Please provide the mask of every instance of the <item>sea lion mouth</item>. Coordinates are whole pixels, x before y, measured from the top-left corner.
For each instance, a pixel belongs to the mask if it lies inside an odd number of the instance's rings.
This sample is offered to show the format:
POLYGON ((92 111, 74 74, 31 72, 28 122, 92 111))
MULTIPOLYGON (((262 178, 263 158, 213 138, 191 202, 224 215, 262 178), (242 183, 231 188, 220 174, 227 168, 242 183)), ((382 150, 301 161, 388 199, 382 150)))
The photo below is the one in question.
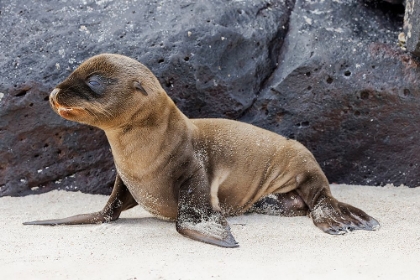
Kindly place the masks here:
POLYGON ((59 88, 55 88, 50 94, 50 96, 49 100, 51 105, 60 116, 64 118, 68 119, 75 116, 78 112, 76 112, 81 110, 77 108, 73 108, 65 106, 59 103, 57 99, 57 96, 60 91, 60 89, 59 88))
POLYGON ((72 109, 74 108, 67 108, 65 107, 59 106, 58 105, 57 110, 60 115, 63 114, 68 113, 74 110, 72 109))
POLYGON ((58 114, 62 117, 67 119, 73 117, 77 114, 77 109, 73 108, 66 107, 61 105, 57 103, 54 103, 53 106, 58 114))

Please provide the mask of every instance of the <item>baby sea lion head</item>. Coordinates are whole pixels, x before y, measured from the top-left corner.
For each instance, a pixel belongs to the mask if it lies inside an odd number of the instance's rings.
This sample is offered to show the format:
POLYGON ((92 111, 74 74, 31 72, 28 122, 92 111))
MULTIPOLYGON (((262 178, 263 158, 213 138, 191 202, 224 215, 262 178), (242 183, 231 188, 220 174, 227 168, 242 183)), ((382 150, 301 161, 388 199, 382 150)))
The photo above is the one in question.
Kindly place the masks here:
POLYGON ((50 103, 55 112, 66 119, 98 127, 104 129, 114 128, 125 125, 130 122, 144 118, 148 118, 146 108, 151 106, 160 98, 166 95, 159 82, 153 74, 147 67, 135 60, 122 55, 110 54, 101 54, 90 58, 84 62, 65 80, 56 87, 50 94, 50 103))

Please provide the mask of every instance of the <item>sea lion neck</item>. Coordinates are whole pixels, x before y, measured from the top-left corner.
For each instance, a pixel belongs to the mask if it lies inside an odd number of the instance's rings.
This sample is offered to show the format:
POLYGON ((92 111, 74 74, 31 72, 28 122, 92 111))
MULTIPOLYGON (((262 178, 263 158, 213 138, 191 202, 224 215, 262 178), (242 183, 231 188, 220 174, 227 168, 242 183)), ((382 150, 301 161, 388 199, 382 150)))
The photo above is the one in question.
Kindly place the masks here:
POLYGON ((136 118, 131 122, 117 128, 109 129, 104 130, 111 147, 117 169, 129 169, 127 165, 131 162, 147 167, 154 162, 160 157, 172 152, 168 147, 175 146, 179 148, 179 145, 187 145, 191 144, 192 135, 194 134, 195 126, 175 105, 171 99, 165 94, 167 98, 162 107, 158 106, 161 110, 153 110, 156 114, 147 115, 147 117, 136 118), (177 145, 171 145, 174 143, 180 143, 177 145))

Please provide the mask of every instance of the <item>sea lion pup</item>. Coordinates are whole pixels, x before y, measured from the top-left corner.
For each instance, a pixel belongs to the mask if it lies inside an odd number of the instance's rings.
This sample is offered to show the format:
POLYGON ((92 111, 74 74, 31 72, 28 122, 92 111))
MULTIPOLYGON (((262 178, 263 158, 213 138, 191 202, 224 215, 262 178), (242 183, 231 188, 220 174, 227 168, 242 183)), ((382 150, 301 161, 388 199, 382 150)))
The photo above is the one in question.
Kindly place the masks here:
POLYGON ((325 232, 332 234, 342 234, 356 229, 373 230, 379 228, 379 223, 360 209, 338 201, 332 196, 327 179, 312 154, 301 144, 269 131, 245 123, 222 119, 189 119, 178 109, 149 69, 135 60, 121 55, 111 54, 102 54, 93 57, 84 62, 63 82, 50 93, 50 103, 55 112, 66 119, 94 126, 104 130, 111 147, 117 172, 113 191, 103 210, 93 213, 74 216, 62 219, 28 222, 23 224, 30 225, 86 224, 109 222, 118 219, 121 212, 139 204, 157 217, 176 221, 176 229, 179 233, 196 240, 224 247, 238 247, 237 243, 231 233, 225 216, 241 214, 249 210, 262 213, 290 216, 310 214, 315 225, 325 232))

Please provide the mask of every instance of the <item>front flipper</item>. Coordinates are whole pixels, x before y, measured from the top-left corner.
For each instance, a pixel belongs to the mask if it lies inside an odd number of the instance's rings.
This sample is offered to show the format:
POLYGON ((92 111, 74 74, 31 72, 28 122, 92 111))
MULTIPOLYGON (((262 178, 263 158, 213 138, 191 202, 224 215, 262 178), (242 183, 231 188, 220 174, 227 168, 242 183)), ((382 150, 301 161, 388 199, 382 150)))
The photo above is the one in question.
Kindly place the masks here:
POLYGON ((219 219, 215 213, 208 220, 194 221, 189 221, 177 222, 177 231, 181 234, 195 240, 210 244, 216 245, 221 247, 234 248, 239 246, 230 231, 229 224, 218 221, 219 219))
POLYGON ((122 211, 126 210, 133 207, 137 205, 137 203, 132 196, 127 188, 122 181, 117 174, 112 193, 106 205, 102 211, 86 214, 77 215, 61 219, 44 220, 27 222, 23 223, 25 225, 67 225, 90 224, 98 224, 113 221, 117 219, 122 211))
POLYGON ((106 222, 110 222, 112 219, 111 217, 102 211, 93 213, 86 214, 82 214, 69 217, 60 219, 43 220, 27 222, 24 222, 23 225, 49 225, 53 226, 58 225, 67 225, 90 224, 98 224, 106 222))
POLYGON ((176 223, 176 228, 179 233, 192 239, 206 243, 216 245, 222 247, 226 247, 231 248, 239 246, 231 233, 230 228, 226 220, 220 211, 213 210, 211 203, 209 185, 203 180, 198 178, 206 178, 203 176, 198 176, 192 178, 182 186, 179 193, 178 206, 178 215, 176 223))

